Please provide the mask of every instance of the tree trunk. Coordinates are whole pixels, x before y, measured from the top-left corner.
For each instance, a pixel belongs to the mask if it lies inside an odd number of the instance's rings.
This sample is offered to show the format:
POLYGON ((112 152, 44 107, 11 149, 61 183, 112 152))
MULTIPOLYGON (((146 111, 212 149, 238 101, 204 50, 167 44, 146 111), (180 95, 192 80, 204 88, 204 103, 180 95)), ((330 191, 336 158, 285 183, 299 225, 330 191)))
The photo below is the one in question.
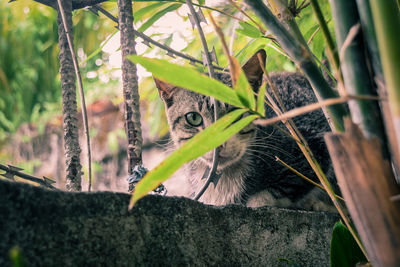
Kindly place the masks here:
MULTIPOLYGON (((81 191, 81 170, 80 155, 81 149, 79 145, 78 134, 77 106, 76 99, 76 89, 75 82, 76 80, 71 52, 68 44, 67 37, 62 21, 60 12, 58 10, 58 17, 57 21, 58 25, 59 41, 60 55, 59 53, 60 66, 63 112, 64 147, 65 148, 66 168, 66 189, 69 191, 81 191)), ((62 2, 66 18, 68 31, 73 39, 72 30, 72 1, 64 0, 62 2)))
POLYGON ((132 1, 128 0, 118 0, 119 14, 118 20, 119 24, 121 49, 122 53, 122 70, 123 88, 124 104, 125 126, 128 142, 128 147, 127 151, 128 157, 128 172, 130 176, 133 172, 133 168, 137 165, 142 165, 142 157, 141 153, 142 147, 142 140, 140 119, 139 100, 136 65, 126 58, 127 56, 136 54, 135 47, 132 8, 132 1))

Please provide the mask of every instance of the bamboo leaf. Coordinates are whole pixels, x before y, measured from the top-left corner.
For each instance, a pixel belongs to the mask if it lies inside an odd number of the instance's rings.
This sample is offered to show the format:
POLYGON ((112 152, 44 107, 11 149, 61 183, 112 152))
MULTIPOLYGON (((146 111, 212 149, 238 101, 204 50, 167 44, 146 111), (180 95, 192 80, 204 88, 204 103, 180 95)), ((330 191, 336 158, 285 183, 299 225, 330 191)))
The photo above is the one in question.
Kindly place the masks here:
POLYGON ((257 100, 257 107, 256 111, 264 117, 265 115, 265 105, 264 103, 266 90, 266 86, 265 81, 261 86, 259 90, 259 92, 257 100))
POLYGON ((132 55, 128 58, 135 63, 142 65, 148 71, 153 73, 154 76, 161 80, 186 89, 202 94, 213 97, 218 100, 238 107, 246 107, 239 99, 235 91, 228 86, 216 80, 212 79, 205 75, 201 74, 194 70, 189 68, 173 64, 165 60, 149 58, 145 57, 132 55))
POLYGON ((256 38, 260 38, 261 36, 260 30, 252 25, 248 23, 244 22, 239 22, 239 26, 240 24, 241 28, 236 29, 236 32, 240 33, 246 36, 256 39, 256 38))
POLYGON ((339 220, 334 226, 332 235, 330 251, 330 257, 331 267, 352 267, 357 265, 357 263, 363 262, 367 262, 366 258, 358 246, 356 242, 350 232, 343 223, 339 220))
POLYGON ((156 21, 169 12, 173 11, 179 8, 182 4, 173 4, 167 7, 168 8, 163 9, 155 14, 149 19, 139 27, 138 31, 141 32, 143 32, 155 23, 156 21))
POLYGON ((231 137, 245 127, 252 121, 258 117, 257 115, 252 115, 245 117, 234 123, 233 122, 247 111, 243 109, 239 109, 227 114, 216 122, 195 136, 174 152, 154 169, 147 173, 145 177, 138 183, 131 198, 130 207, 131 207, 142 197, 155 188, 170 176, 184 164, 192 160, 221 145, 231 137))
POLYGON ((162 6, 168 3, 164 2, 158 2, 144 7, 140 9, 133 13, 133 16, 135 21, 139 21, 141 20, 143 16, 157 8, 162 6))

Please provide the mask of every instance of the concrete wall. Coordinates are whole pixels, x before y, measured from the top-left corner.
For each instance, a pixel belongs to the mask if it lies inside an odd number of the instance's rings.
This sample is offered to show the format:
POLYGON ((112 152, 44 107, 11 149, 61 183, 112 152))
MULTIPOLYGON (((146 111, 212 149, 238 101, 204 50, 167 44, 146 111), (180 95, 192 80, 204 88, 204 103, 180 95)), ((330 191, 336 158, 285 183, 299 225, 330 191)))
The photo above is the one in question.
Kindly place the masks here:
POLYGON ((332 227, 339 217, 335 214, 287 210, 275 208, 264 208, 252 209, 239 206, 217 207, 207 206, 189 199, 154 196, 149 196, 139 201, 132 211, 127 210, 130 195, 119 193, 104 192, 90 193, 72 193, 51 191, 23 184, 0 180, 0 266, 9 266, 9 250, 14 246, 19 246, 28 266, 215 266, 293 266, 285 262, 276 260, 282 258, 292 260, 300 266, 329 266, 329 243, 332 227))

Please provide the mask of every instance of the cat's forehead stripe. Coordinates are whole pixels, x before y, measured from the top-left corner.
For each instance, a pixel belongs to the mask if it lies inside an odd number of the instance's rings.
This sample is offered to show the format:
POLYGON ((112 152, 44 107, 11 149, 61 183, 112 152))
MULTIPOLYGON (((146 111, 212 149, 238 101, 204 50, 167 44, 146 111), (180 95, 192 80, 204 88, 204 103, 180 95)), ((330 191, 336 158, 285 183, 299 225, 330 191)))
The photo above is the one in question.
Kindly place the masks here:
POLYGON ((174 120, 172 124, 172 130, 175 130, 177 124, 178 124, 182 117, 180 116, 174 120))

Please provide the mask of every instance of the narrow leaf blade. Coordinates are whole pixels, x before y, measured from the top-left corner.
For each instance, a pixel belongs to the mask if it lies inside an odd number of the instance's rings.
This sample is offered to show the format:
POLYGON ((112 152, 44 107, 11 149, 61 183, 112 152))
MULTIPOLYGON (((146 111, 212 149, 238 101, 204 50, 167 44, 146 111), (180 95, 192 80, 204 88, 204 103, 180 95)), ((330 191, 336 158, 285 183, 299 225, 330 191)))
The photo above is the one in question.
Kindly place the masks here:
POLYGON ((266 83, 264 82, 261 86, 259 90, 259 92, 257 100, 257 110, 256 108, 257 113, 261 114, 263 118, 264 116, 265 118, 265 104, 264 104, 266 89, 266 83))
POLYGON ((144 7, 139 9, 135 12, 133 14, 135 22, 137 21, 141 21, 143 16, 144 16, 154 10, 168 3, 164 2, 158 2, 144 7))
POLYGON ((261 32, 257 28, 250 24, 245 22, 239 22, 239 26, 240 24, 241 28, 239 28, 235 31, 249 37, 256 39, 261 37, 261 32))
POLYGON ((367 262, 366 258, 358 246, 356 242, 350 232, 347 228, 343 223, 339 221, 335 225, 333 229, 332 237, 331 241, 330 254, 331 267, 352 267, 361 262, 367 262))
POLYGON ((192 69, 174 64, 171 63, 165 60, 150 58, 133 55, 128 58, 135 63, 142 65, 148 71, 153 73, 154 76, 161 80, 180 87, 202 94, 213 97, 218 100, 239 107, 246 107, 238 98, 234 90, 226 85, 205 75, 203 75, 192 69))
POLYGON ((164 9, 163 9, 155 14, 149 19, 139 27, 138 31, 141 32, 143 32, 155 23, 156 21, 169 12, 173 11, 179 8, 182 4, 173 4, 164 9))

